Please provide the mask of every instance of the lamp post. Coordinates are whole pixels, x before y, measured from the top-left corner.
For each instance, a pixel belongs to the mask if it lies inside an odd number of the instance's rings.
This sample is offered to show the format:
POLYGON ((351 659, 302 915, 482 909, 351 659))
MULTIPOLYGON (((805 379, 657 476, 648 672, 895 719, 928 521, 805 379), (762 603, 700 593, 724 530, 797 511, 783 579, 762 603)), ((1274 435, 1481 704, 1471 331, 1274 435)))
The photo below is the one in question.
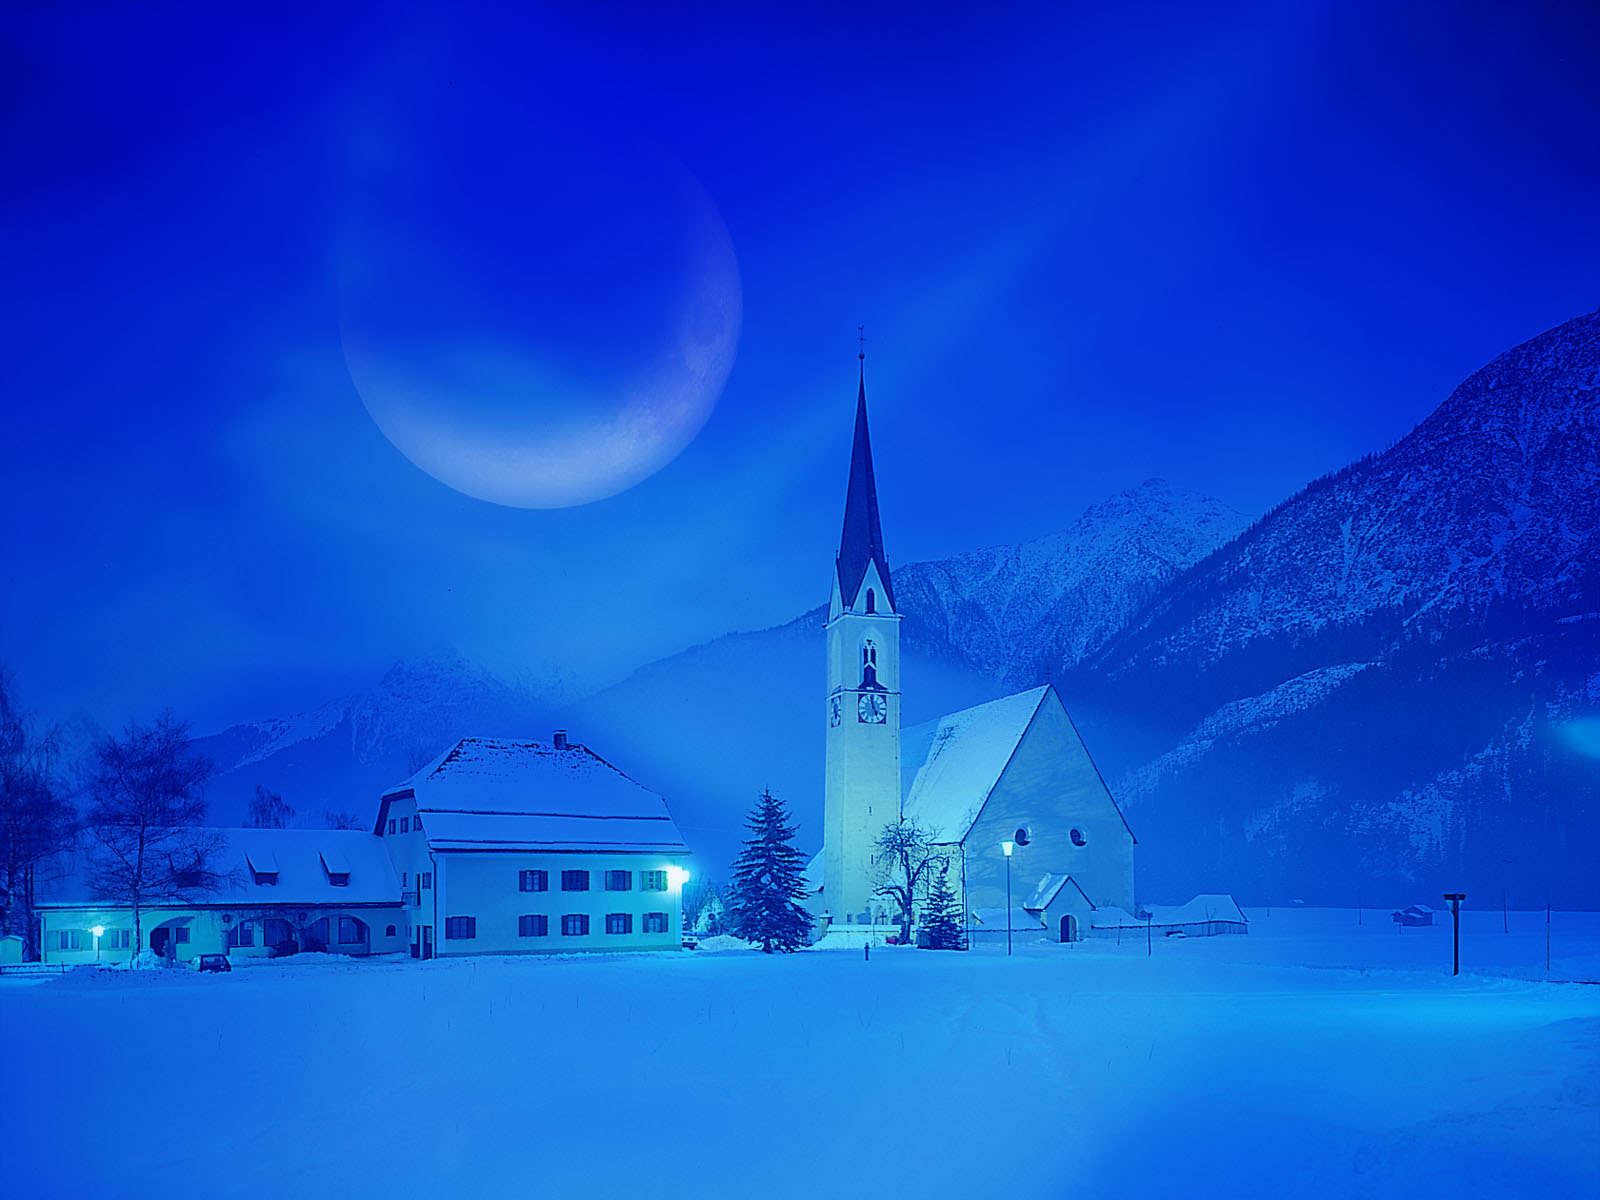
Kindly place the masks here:
POLYGON ((1466 898, 1465 893, 1444 893, 1444 899, 1450 903, 1453 921, 1453 975, 1459 975, 1459 911, 1461 902, 1466 898))
POLYGON ((91 931, 95 940, 96 963, 100 962, 101 939, 105 931, 103 925, 95 925, 91 931))
POLYGON ((1012 955, 1012 930, 1011 893, 1011 872, 1010 863, 1016 845, 1014 841, 1007 840, 1001 843, 1006 866, 1006 912, 1007 956, 1012 955))

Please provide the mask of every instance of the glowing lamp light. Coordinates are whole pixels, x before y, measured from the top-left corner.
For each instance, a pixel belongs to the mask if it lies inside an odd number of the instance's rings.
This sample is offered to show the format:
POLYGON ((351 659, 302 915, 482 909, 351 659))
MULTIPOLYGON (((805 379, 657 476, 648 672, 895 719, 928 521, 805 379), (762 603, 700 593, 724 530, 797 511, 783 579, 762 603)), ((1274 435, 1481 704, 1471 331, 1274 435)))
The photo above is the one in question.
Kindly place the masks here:
POLYGON ((1003 853, 1007 858, 1011 857, 1016 846, 1015 842, 1008 840, 1002 842, 1001 846, 1003 853))
POLYGON ((96 939, 98 939, 102 937, 105 931, 104 925, 95 925, 91 931, 96 939))
POLYGON ((667 868, 669 884, 674 889, 681 889, 689 879, 691 874, 688 869, 675 865, 667 868))

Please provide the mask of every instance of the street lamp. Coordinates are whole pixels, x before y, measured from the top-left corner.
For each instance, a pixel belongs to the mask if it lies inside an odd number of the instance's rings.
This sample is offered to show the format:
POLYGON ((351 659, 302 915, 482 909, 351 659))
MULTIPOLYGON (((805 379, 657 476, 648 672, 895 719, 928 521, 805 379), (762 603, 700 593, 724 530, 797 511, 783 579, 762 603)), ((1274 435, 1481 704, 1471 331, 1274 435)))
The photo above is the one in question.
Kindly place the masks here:
POLYGON ((670 886, 674 889, 681 889, 691 876, 690 871, 686 868, 675 865, 667 867, 667 873, 670 886))
POLYGON ((1016 847, 1015 841, 1002 841, 1001 846, 1006 864, 1006 912, 1007 956, 1012 955, 1012 930, 1011 893, 1011 874, 1010 861, 1016 847))
POLYGON ((99 962, 100 958, 100 953, 101 939, 105 931, 104 925, 95 925, 91 931, 95 940, 96 961, 99 962))

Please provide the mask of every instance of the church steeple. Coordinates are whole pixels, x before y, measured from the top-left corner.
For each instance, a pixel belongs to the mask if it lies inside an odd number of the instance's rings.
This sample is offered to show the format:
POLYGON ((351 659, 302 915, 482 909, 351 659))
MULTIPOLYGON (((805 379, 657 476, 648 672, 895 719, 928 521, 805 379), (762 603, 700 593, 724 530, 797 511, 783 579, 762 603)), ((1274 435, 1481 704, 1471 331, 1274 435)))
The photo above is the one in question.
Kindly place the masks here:
POLYGON ((870 564, 875 564, 885 592, 884 598, 892 612, 894 605, 892 587, 880 523, 866 409, 863 361, 859 387, 850 473, 841 539, 836 565, 842 603, 848 608, 854 606, 870 564))

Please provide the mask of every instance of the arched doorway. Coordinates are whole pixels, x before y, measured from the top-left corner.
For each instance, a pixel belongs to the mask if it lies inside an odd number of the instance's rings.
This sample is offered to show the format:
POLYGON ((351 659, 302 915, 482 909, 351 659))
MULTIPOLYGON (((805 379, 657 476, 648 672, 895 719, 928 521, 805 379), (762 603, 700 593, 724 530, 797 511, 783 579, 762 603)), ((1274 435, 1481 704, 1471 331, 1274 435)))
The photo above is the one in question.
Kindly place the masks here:
POLYGON ((1059 923, 1059 940, 1063 943, 1075 942, 1078 938, 1078 922, 1074 915, 1068 914, 1062 916, 1059 923))
MULTIPOLYGON (((189 917, 171 918, 150 929, 147 940, 148 947, 161 957, 174 961, 189 946, 190 938, 189 917)), ((138 954, 138 948, 134 947, 134 953, 138 954)))

